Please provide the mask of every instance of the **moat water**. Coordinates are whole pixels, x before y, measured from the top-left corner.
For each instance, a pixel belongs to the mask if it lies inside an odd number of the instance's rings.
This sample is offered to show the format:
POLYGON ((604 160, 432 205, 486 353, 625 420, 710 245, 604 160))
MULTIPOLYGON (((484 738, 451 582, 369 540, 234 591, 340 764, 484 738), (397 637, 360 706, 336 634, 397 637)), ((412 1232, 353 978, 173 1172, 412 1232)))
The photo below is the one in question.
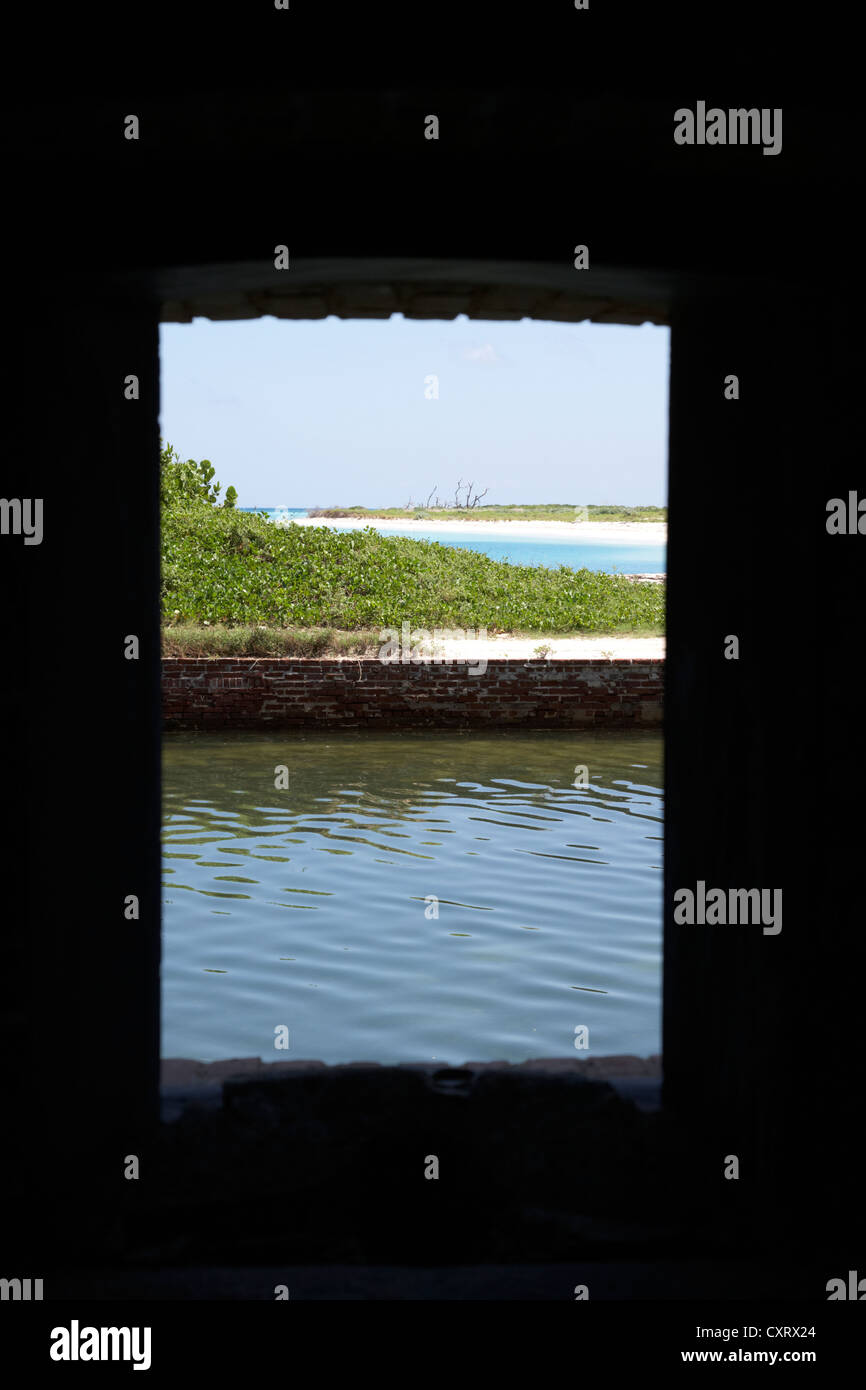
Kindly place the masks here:
POLYGON ((162 1056, 212 1060, 256 1056, 268 1061, 477 1061, 660 1052, 663 811, 662 736, 655 732, 314 733, 166 733, 163 744, 163 873, 162 1056))

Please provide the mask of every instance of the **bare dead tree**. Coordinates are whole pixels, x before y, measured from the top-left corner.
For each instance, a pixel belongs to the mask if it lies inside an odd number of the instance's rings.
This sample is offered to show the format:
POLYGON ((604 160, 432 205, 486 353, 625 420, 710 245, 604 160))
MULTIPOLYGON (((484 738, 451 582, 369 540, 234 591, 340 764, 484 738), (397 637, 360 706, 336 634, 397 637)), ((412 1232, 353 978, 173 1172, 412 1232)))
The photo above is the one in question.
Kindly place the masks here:
MULTIPOLYGON (((476 507, 482 498, 489 492, 489 488, 485 488, 483 492, 477 493, 473 496, 474 480, 464 484, 463 478, 459 478, 456 486, 453 505, 457 509, 470 509, 476 507), (461 491, 465 488, 465 495, 461 502, 461 491)), ((441 509, 447 506, 447 501, 443 501, 439 496, 434 485, 427 497, 426 502, 417 504, 418 507, 441 509)), ((404 508, 409 511, 413 506, 411 495, 404 508)))

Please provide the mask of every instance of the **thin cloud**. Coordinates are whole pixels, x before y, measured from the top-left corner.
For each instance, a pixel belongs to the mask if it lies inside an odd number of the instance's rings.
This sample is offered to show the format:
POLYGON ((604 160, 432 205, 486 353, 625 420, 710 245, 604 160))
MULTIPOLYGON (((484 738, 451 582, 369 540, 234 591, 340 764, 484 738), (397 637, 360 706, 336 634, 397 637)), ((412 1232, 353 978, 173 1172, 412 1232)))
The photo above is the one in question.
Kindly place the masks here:
POLYGON ((488 343, 480 347, 466 348, 462 355, 465 360, 487 363, 495 363, 503 360, 497 353, 492 344, 488 343))

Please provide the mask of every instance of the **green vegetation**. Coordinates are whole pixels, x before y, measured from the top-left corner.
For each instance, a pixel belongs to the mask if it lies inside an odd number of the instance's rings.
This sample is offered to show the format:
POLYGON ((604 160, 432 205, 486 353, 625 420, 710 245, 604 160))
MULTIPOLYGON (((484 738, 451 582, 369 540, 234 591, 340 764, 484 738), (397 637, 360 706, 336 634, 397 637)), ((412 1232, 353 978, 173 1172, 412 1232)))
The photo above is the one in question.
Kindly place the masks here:
POLYGON ((216 505, 220 489, 209 461, 182 461, 168 444, 161 450, 163 651, 165 655, 247 654, 251 655, 353 653, 377 649, 381 631, 409 622, 413 628, 486 628, 489 634, 585 634, 605 632, 656 635, 664 630, 664 587, 582 570, 509 565, 481 554, 415 538, 383 537, 371 527, 344 533, 325 527, 275 526, 262 514, 238 512, 229 488, 223 506, 216 505))
POLYGON ((171 445, 161 441, 160 470, 160 494, 163 511, 184 505, 199 504, 212 505, 216 503, 221 487, 220 483, 212 484, 215 469, 209 460, 196 461, 191 459, 183 461, 171 445))
POLYGON ((277 527, 258 515, 193 505, 164 512, 162 532, 162 611, 165 619, 186 624, 267 625, 298 628, 335 628, 345 631, 398 626, 406 619, 415 627, 486 627, 489 632, 541 632, 661 630, 664 608, 664 587, 591 572, 503 564, 478 553, 414 539, 381 537, 371 528, 342 534, 327 528, 277 527))
POLYGON ((164 627, 162 634, 162 655, 166 657, 241 656, 281 657, 288 656, 310 657, 373 654, 381 647, 380 630, 341 632, 327 628, 299 629, 217 625, 205 627, 199 626, 177 625, 164 627))
MULTIPOLYGON (((550 520, 573 523, 578 507, 571 504, 517 504, 510 506, 477 506, 470 508, 412 508, 368 509, 360 506, 311 509, 310 515, 325 518, 353 517, 371 519, 465 520, 550 520)), ((647 506, 631 507, 609 504, 586 506, 589 521, 644 522, 667 522, 667 508, 647 506)))

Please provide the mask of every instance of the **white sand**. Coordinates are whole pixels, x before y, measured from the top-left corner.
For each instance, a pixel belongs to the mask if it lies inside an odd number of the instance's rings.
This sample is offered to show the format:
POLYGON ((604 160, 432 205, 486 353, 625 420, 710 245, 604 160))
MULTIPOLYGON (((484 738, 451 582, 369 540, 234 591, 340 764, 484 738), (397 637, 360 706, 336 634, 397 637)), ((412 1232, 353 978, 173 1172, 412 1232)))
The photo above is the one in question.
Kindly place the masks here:
POLYGON ((542 645, 551 649, 545 654, 550 657, 576 659, 665 659, 665 637, 633 637, 626 635, 613 635, 596 638, 566 638, 537 636, 527 637, 492 636, 484 640, 445 639, 439 646, 443 656, 452 660, 505 659, 539 659, 537 648, 542 645))
POLYGON ((549 539, 554 540, 627 542, 653 544, 665 544, 667 540, 667 524, 650 522, 567 522, 544 520, 529 521, 490 520, 416 520, 409 518, 296 518, 294 524, 302 526, 324 526, 339 530, 358 530, 370 525, 378 529, 397 530, 408 535, 419 532, 454 536, 475 534, 498 538, 549 539))

